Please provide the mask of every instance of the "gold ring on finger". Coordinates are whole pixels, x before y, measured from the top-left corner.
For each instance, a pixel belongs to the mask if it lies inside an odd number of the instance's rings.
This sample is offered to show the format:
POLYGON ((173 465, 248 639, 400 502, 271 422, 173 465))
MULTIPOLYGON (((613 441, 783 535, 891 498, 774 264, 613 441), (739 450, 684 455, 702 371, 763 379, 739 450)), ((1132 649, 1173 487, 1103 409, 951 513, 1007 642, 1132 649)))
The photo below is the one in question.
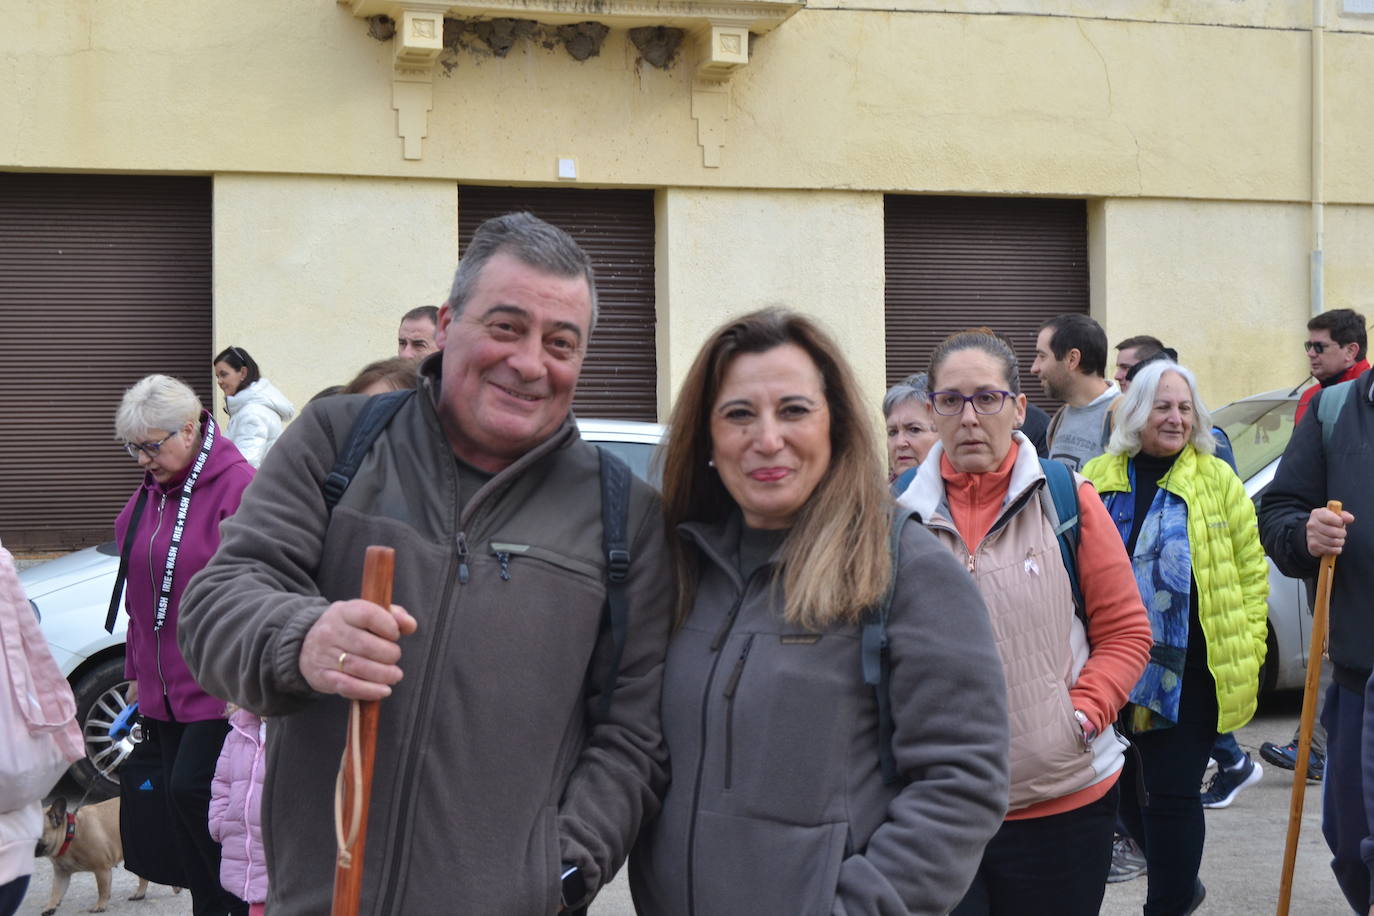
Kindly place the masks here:
POLYGON ((338 658, 337 667, 340 672, 344 671, 344 666, 348 656, 348 652, 341 652, 338 658))

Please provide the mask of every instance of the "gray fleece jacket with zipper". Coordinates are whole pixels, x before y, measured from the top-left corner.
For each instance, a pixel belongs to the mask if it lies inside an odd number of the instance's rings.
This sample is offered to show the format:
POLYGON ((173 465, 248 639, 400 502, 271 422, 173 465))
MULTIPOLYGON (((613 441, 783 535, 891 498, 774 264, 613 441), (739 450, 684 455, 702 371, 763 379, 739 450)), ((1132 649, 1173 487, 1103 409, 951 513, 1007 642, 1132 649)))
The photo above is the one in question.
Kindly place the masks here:
POLYGON ((944 914, 960 900, 974 876, 984 846, 1002 824, 1008 793, 1008 736, 1003 674, 983 600, 966 571, 924 528, 910 521, 902 532, 901 559, 888 627, 895 754, 901 785, 885 785, 881 779, 876 696, 863 682, 858 625, 837 625, 816 633, 784 623, 770 563, 742 582, 737 566, 739 517, 722 525, 689 523, 678 530, 700 556, 701 577, 693 609, 670 643, 663 685, 663 724, 672 755, 673 777, 661 814, 640 839, 632 859, 631 884, 638 912, 655 916, 758 916, 762 914, 944 914))
POLYGON ((663 656, 669 629, 672 580, 657 495, 636 479, 630 497, 629 633, 608 718, 598 719, 600 688, 610 663, 611 639, 601 629, 604 584, 598 451, 580 439, 572 421, 461 502, 455 460, 438 423, 433 399, 441 356, 424 365, 420 391, 399 412, 372 449, 337 508, 327 515, 320 489, 365 399, 337 396, 309 406, 268 455, 238 513, 223 528, 221 550, 190 585, 183 603, 180 643, 193 672, 206 688, 270 720, 262 830, 269 863, 269 909, 276 914, 328 913, 334 865, 334 783, 344 742, 348 705, 342 698, 314 693, 299 673, 302 638, 331 601, 358 597, 364 549, 373 543, 397 550, 393 599, 418 619, 418 632, 401 640, 403 679, 383 703, 367 836, 361 912, 373 914, 460 913, 525 916, 558 911, 561 865, 578 865, 593 893, 616 872, 644 820, 656 813, 667 775, 658 711, 663 656))

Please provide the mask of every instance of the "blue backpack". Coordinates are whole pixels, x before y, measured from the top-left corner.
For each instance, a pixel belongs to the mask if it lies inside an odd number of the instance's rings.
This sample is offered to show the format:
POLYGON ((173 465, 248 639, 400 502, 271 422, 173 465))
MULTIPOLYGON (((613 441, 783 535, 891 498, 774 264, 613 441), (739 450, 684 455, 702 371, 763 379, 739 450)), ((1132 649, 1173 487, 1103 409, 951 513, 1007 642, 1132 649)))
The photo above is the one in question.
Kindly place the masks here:
POLYGON ((1348 398, 1353 384, 1353 380, 1347 380, 1319 393, 1316 414, 1321 427, 1323 449, 1328 448, 1337 417, 1348 398))
MULTIPOLYGON (((881 602, 866 612, 861 630, 861 660, 864 683, 874 691, 879 720, 880 763, 884 784, 895 784, 899 779, 892 743, 895 725, 892 718, 890 692, 890 649, 886 628, 895 589, 895 581, 900 562, 900 544, 901 530, 914 513, 899 507, 894 514, 890 537, 892 576, 881 602)), ((1054 516, 1048 519, 1053 527, 1064 567, 1069 576, 1076 614, 1086 629, 1087 619, 1078 575, 1076 557, 1080 536, 1078 502, 1073 473, 1062 462, 1038 458, 1050 493, 1054 516)), ((916 477, 919 466, 899 476, 893 484, 894 496, 904 491, 916 477)))

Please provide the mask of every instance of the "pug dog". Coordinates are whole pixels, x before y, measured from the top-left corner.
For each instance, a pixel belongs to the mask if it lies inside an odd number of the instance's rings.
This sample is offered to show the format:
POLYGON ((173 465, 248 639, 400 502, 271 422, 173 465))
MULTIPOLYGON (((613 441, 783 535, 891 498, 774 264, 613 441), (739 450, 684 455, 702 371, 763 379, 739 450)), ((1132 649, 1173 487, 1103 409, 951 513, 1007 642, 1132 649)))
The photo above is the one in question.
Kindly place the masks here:
MULTIPOLYGON (((113 867, 124 859, 119 825, 120 799, 116 798, 82 807, 74 812, 69 823, 67 800, 59 796, 44 813, 43 834, 36 848, 35 856, 51 858, 53 867, 52 889, 41 916, 51 916, 63 900, 73 872, 94 872, 99 899, 90 912, 105 912, 108 903, 113 867)), ((140 877, 137 889, 131 900, 145 899, 148 881, 140 877)))

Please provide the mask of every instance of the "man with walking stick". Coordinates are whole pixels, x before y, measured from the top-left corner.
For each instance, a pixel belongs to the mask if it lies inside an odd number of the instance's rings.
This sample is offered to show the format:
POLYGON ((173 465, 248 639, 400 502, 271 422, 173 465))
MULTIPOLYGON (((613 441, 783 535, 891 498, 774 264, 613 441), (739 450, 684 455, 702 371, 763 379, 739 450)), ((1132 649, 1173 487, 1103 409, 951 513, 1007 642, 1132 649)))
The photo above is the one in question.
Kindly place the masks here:
POLYGON ((1339 556, 1330 593, 1330 653, 1334 680, 1326 695, 1321 720, 1327 731, 1327 752, 1322 831, 1333 854, 1332 868, 1341 889, 1356 914, 1374 913, 1374 883, 1366 856, 1374 861, 1374 841, 1370 829, 1374 813, 1374 784, 1368 784, 1363 772, 1366 702, 1365 693, 1374 665, 1374 505, 1374 370, 1366 370, 1356 379, 1320 391, 1295 430, 1274 479, 1263 498, 1258 516, 1263 545, 1282 573, 1295 577, 1315 578, 1322 556, 1339 556), (1330 499, 1344 503, 1339 515, 1324 507, 1330 499))
POLYGON ((566 233, 528 214, 510 214, 484 223, 465 250, 436 331, 437 352, 422 362, 417 393, 317 400, 286 432, 263 466, 234 526, 223 528, 222 550, 190 587, 180 635, 194 674, 213 692, 270 717, 262 827, 269 861, 269 912, 282 914, 327 913, 335 864, 334 781, 344 743, 349 698, 381 702, 359 911, 371 914, 462 913, 522 916, 581 908, 620 867, 641 824, 656 812, 667 774, 658 711, 663 655, 669 629, 672 579, 658 498, 642 481, 604 490, 607 472, 596 448, 580 440, 569 409, 596 315, 596 288, 588 257, 566 233), (395 548, 392 608, 357 599, 363 551, 371 543, 395 548), (365 404, 398 404, 356 466, 344 459, 365 404), (620 506, 624 535, 614 535, 604 503, 620 506))

